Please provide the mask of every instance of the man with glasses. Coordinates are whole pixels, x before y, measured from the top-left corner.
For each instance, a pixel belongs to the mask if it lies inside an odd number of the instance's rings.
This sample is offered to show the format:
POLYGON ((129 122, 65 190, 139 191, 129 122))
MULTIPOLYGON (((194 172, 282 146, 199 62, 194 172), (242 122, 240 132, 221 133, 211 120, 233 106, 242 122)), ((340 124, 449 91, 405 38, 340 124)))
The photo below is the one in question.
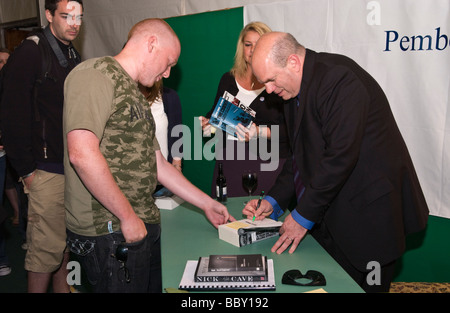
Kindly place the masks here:
POLYGON ((66 282, 69 254, 66 248, 66 235, 64 193, 63 143, 62 132, 63 87, 66 76, 81 60, 71 43, 79 34, 82 15, 82 0, 45 0, 46 15, 49 25, 39 34, 28 37, 11 55, 6 68, 2 101, 2 133, 6 152, 13 167, 22 180, 29 200, 28 209, 27 243, 28 247, 25 262, 25 268, 28 272, 28 292, 46 292, 52 280, 53 292, 69 292, 70 288, 66 282), (49 68, 43 69, 44 60, 49 60, 49 68))

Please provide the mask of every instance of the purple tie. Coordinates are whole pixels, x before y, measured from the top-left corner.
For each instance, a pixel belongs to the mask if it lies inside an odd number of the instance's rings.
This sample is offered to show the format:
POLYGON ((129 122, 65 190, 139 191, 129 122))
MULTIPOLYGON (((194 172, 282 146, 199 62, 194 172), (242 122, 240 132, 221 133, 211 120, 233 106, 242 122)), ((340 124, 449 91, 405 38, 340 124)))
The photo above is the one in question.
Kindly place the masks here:
POLYGON ((305 188, 303 182, 302 182, 300 177, 299 170, 296 163, 295 158, 296 157, 292 156, 293 162, 294 182, 297 199, 297 203, 299 203, 300 199, 304 192, 305 188))

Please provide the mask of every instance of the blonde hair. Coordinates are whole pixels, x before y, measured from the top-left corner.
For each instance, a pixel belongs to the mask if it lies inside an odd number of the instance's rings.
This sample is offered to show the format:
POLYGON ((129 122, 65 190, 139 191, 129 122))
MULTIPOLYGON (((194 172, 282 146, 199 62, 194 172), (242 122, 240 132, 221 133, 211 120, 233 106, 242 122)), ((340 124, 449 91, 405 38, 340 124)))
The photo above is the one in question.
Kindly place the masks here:
POLYGON ((272 31, 269 26, 261 22, 251 22, 244 27, 241 31, 238 39, 236 51, 234 59, 234 64, 230 72, 235 77, 240 77, 244 76, 247 70, 247 66, 244 55, 244 39, 248 32, 251 31, 257 32, 260 36, 264 34, 272 31))

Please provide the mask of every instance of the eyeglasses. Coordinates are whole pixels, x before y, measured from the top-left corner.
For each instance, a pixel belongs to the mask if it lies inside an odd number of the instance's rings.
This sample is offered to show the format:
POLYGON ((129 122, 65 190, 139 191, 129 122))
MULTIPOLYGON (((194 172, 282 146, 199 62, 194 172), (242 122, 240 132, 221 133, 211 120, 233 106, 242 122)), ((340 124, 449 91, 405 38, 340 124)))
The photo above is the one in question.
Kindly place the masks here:
POLYGON ((326 286, 326 281, 324 275, 318 271, 312 270, 307 271, 304 276, 299 270, 289 270, 283 274, 282 281, 283 284, 302 286, 326 286), (302 279, 306 280, 307 282, 298 281, 302 279))
POLYGON ((125 280, 129 284, 131 280, 128 269, 126 266, 126 262, 128 257, 128 247, 122 243, 117 246, 115 253, 115 254, 111 255, 116 258, 119 262, 121 264, 119 270, 124 270, 125 280))

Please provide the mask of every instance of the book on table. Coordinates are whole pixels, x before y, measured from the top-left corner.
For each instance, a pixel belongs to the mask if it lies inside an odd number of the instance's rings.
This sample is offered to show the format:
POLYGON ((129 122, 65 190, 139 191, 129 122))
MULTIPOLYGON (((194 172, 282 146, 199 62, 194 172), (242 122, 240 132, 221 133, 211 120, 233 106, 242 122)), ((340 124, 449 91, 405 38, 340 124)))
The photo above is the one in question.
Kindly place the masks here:
POLYGON ((245 255, 211 255, 208 257, 200 257, 198 261, 188 261, 178 289, 187 290, 250 290, 254 289, 263 290, 274 290, 275 286, 273 260, 267 260, 267 257, 260 254, 249 254, 245 255))
POLYGON ((212 272, 237 272, 260 271, 264 271, 265 267, 265 261, 261 255, 261 254, 247 254, 243 255, 210 255, 209 258, 200 258, 203 259, 208 260, 208 264, 207 271, 212 272))
POLYGON ((274 237, 279 236, 279 230, 283 222, 273 220, 269 218, 266 218, 260 221, 254 221, 247 219, 243 219, 218 226, 219 238, 238 247, 245 246, 260 241, 274 237))
POLYGON ((211 255, 208 257, 200 257, 194 278, 196 282, 234 282, 257 281, 267 281, 267 262, 266 258, 259 254, 253 254, 249 255, 211 255))
POLYGON ((230 94, 229 92, 225 91, 223 96, 219 98, 217 103, 209 120, 209 123, 213 126, 222 130, 235 137, 237 137, 236 132, 236 125, 241 124, 249 129, 255 118, 256 114, 254 110, 240 103, 239 99, 230 94))

